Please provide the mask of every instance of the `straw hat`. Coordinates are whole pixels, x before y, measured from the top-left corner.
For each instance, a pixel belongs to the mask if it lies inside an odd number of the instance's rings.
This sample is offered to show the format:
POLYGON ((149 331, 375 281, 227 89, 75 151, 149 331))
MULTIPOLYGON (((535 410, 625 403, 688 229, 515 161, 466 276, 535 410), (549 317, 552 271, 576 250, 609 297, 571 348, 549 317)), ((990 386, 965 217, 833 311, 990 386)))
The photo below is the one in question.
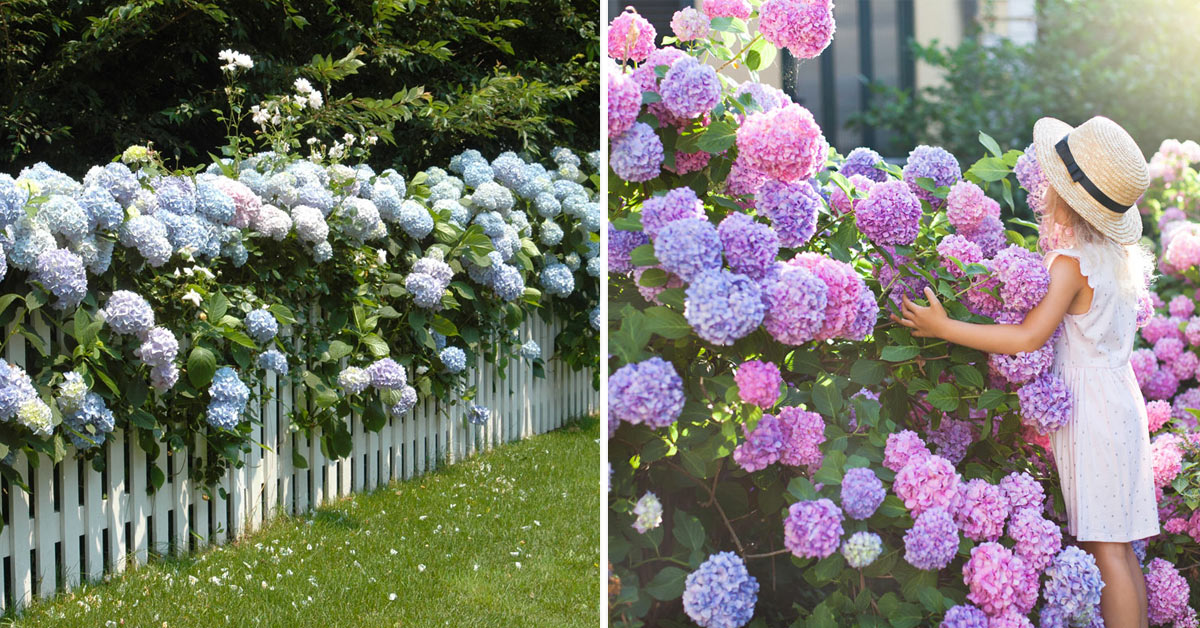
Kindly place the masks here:
POLYGON ((1035 151, 1038 162, 1049 183, 1080 216, 1104 234, 1120 244, 1130 244, 1139 241, 1142 231, 1142 221, 1139 210, 1131 209, 1149 185, 1148 166, 1136 142, 1123 128, 1108 118, 1096 116, 1075 128, 1057 119, 1045 117, 1037 121, 1033 130, 1035 151))

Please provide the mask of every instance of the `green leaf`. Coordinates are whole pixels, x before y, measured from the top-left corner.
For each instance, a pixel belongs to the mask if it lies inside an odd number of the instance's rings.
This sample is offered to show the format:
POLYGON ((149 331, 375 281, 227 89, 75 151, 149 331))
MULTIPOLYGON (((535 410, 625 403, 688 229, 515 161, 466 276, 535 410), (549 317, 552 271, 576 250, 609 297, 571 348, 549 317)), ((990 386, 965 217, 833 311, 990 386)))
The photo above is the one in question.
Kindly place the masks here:
POLYGON ((993 389, 989 389, 980 394, 977 404, 979 408, 987 410, 993 409, 999 406, 1006 399, 1007 395, 1004 391, 993 389))
POLYGON ((682 595, 687 574, 683 569, 675 566, 668 566, 659 572, 644 588, 645 592, 656 599, 663 601, 674 600, 682 595))
POLYGON ((985 383, 983 376, 978 369, 973 366, 964 364, 959 364, 950 369, 956 379, 969 387, 978 388, 985 388, 985 383))
POLYGON ((737 127, 726 121, 719 121, 711 124, 701 135, 698 141, 698 146, 701 150, 714 154, 722 153, 732 147, 736 142, 737 127))
POLYGON ((654 253, 654 248, 652 244, 646 244, 637 247, 631 251, 630 256, 631 263, 635 266, 657 266, 659 262, 654 253))
POLYGON ((374 432, 378 432, 387 424, 387 416, 379 399, 375 399, 367 404, 363 413, 362 422, 363 426, 367 431, 374 432))
POLYGON ((884 360, 891 362, 899 362, 909 360, 916 357, 920 351, 919 347, 912 345, 890 345, 883 348, 880 357, 884 360))
POLYGON ((850 380, 865 386, 873 386, 879 383, 887 375, 887 366, 881 362, 875 360, 865 359, 860 359, 853 364, 850 371, 850 380))
POLYGON ((209 320, 214 323, 224 317, 229 308, 229 300, 220 292, 214 292, 205 303, 205 309, 209 320))
POLYGON ((369 333, 361 339, 373 355, 380 358, 388 356, 390 350, 388 345, 384 340, 374 333, 369 333))
POLYGON ((286 306, 278 303, 269 306, 268 310, 274 315, 276 319, 285 324, 294 324, 296 319, 292 311, 286 306))
POLYGON ((253 340, 245 333, 239 330, 226 328, 223 334, 224 337, 234 343, 251 349, 257 349, 258 347, 254 340, 253 340))
POLYGON ((0 297, 0 314, 3 314, 15 300, 22 298, 18 293, 8 293, 0 297))
POLYGON ((984 182, 993 182, 998 181, 1006 177, 1011 171, 1004 163, 1003 159, 996 157, 985 157, 976 162, 968 171, 967 174, 975 177, 984 182))
POLYGON ((330 359, 336 361, 351 354, 353 348, 347 343, 340 340, 335 340, 329 344, 328 352, 330 359))
POLYGON ((997 142, 990 136, 982 131, 979 131, 979 140, 982 145, 996 157, 1002 157, 1002 152, 997 142))
POLYGON ((945 412, 951 411, 958 407, 959 399, 959 394, 957 388, 949 382, 940 384, 931 390, 927 396, 927 401, 936 408, 945 412))
POLYGON ((204 347, 197 345, 190 352, 187 363, 188 378, 194 387, 199 389, 205 387, 211 382, 216 369, 216 360, 213 352, 204 347))
POLYGON ((150 467, 150 486, 147 491, 147 492, 152 494, 162 487, 165 482, 165 473, 155 464, 150 467))
POLYGON ((682 315, 669 308, 661 306, 654 306, 644 310, 648 323, 651 332, 668 339, 680 339, 689 335, 692 331, 691 326, 682 315))
POLYGON ((823 602, 815 607, 806 624, 806 628, 837 628, 838 624, 835 616, 829 607, 827 602, 823 602))
POLYGON ((835 553, 821 560, 814 567, 814 574, 817 581, 815 584, 819 586, 833 581, 846 566, 843 556, 839 553, 835 553))
POLYGON ((812 398, 817 411, 827 417, 834 417, 843 405, 843 398, 831 376, 824 374, 814 382, 812 390, 812 398))
POLYGON ((292 449, 292 464, 295 469, 307 469, 308 467, 307 459, 302 455, 299 449, 292 449))
POLYGON ((455 324, 445 317, 440 315, 435 314, 430 324, 434 331, 436 331, 444 336, 451 337, 459 335, 459 332, 455 324))
POLYGON ((696 550, 703 546, 705 538, 705 531, 701 522, 694 516, 682 510, 677 510, 674 515, 675 524, 673 530, 673 535, 678 542, 689 549, 696 550))

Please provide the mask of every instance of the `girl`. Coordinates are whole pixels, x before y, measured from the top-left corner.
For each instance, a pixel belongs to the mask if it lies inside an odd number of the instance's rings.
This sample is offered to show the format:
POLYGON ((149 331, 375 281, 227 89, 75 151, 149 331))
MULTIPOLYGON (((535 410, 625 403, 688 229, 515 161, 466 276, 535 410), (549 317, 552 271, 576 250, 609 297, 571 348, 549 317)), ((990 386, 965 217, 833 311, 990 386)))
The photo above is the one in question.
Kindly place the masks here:
POLYGON ((1041 348, 1061 324, 1064 330, 1055 347, 1054 373, 1066 383, 1073 400, 1069 423, 1050 436, 1072 536, 1095 557, 1103 582, 1101 610, 1106 627, 1148 627, 1145 581, 1130 542, 1159 534, 1145 404, 1130 362, 1136 329, 1138 301, 1148 282, 1153 262, 1138 244, 1142 227, 1140 212, 1131 208, 1149 185, 1148 167, 1135 141, 1113 121, 1098 116, 1075 128, 1053 118, 1041 118, 1033 128, 1036 158, 1048 181, 1039 239, 1051 277, 1048 293, 1019 325, 972 324, 950 319, 930 288, 925 290, 928 307, 903 299, 902 317, 890 317, 920 337, 935 337, 990 353, 1015 354, 1041 348))

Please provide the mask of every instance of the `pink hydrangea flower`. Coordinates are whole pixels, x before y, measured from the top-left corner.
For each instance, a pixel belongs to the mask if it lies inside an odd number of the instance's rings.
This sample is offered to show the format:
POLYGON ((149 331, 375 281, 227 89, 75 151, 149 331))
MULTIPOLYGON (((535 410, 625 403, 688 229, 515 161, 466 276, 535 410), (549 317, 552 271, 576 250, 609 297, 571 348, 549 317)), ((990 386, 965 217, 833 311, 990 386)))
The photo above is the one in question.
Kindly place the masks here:
MULTIPOLYGON (((846 214, 854 210, 862 199, 853 199, 847 196, 840 186, 835 184, 828 187, 829 195, 828 201, 830 208, 840 214, 846 214)), ((848 179, 853 187, 853 191, 869 193, 871 187, 877 183, 862 174, 853 174, 848 179)))
POLYGON ((1167 532, 1173 534, 1185 534, 1189 527, 1189 520, 1182 517, 1172 517, 1163 523, 1163 529, 1167 532))
POLYGON ((795 103, 766 112, 758 112, 748 115, 737 133, 736 139, 739 155, 745 166, 781 181, 787 182, 809 178, 824 165, 828 146, 819 126, 809 110, 795 103))
POLYGON ((992 618, 1003 615, 1011 610, 1024 613, 1031 609, 1038 595, 1037 574, 1007 548, 995 542, 986 542, 972 549, 970 558, 963 566, 964 582, 968 588, 967 598, 992 618))
POLYGON ((956 523, 967 538, 978 541, 996 541, 1004 531, 1004 525, 1009 513, 1009 505, 1001 488, 982 479, 973 479, 959 486, 952 508, 956 523))
POLYGON ((988 628, 1034 628, 1034 625, 1025 614, 1014 610, 1010 610, 1002 615, 989 619, 988 628))
POLYGON ((1190 587, 1187 581, 1172 564, 1161 558, 1154 558, 1147 566, 1146 583, 1149 621, 1153 625, 1169 623, 1187 616, 1190 587))
POLYGON ((912 461, 926 458, 932 455, 924 442, 917 433, 910 430, 905 430, 889 434, 886 442, 883 466, 897 473, 912 461))
POLYGON ((972 182, 963 180, 956 183, 951 188, 946 200, 946 214, 950 223, 960 230, 976 230, 988 215, 999 218, 1000 210, 999 204, 989 198, 979 186, 972 182))
POLYGON ((656 31, 651 23, 636 13, 632 7, 628 7, 621 14, 612 20, 609 28, 607 50, 610 57, 619 61, 630 60, 636 62, 644 61, 655 48, 656 31))
POLYGON ((959 477, 952 464, 944 458, 933 454, 926 458, 910 461, 897 475, 893 484, 893 490, 909 510, 916 516, 930 508, 936 507, 951 508, 959 488, 959 477))
POLYGON ((736 372, 734 378, 737 385, 739 394, 743 401, 765 409, 773 406, 780 396, 780 391, 783 381, 778 366, 771 362, 764 362, 757 360, 743 362, 736 372))
POLYGON ((1171 317, 1175 317, 1188 318, 1192 316, 1195 311, 1196 304, 1192 299, 1185 295, 1177 295, 1171 299, 1168 305, 1168 311, 1171 317))
POLYGON ((780 463, 791 466, 807 466, 813 469, 819 468, 823 460, 823 454, 819 447, 825 440, 825 423, 820 414, 793 407, 785 407, 780 410, 779 417, 783 434, 784 445, 780 457, 780 463))
POLYGON ((1151 375, 1146 383, 1142 388, 1145 395, 1151 399, 1162 400, 1171 398, 1178 391, 1179 380, 1171 370, 1167 369, 1156 369, 1151 375))
POLYGON ((828 0, 768 0, 759 7, 759 29, 764 38, 778 48, 786 48, 799 59, 811 59, 819 55, 831 42, 835 29, 832 3, 828 0))
POLYGON ((799 254, 787 262, 789 266, 805 268, 810 271, 825 283, 828 289, 824 324, 816 337, 818 341, 846 335, 849 327, 854 321, 859 308, 860 295, 867 289, 859 274, 848 264, 821 254, 808 252, 799 254))
POLYGON ((682 175, 703 170, 708 164, 712 155, 705 151, 699 151, 692 153, 677 151, 675 154, 674 165, 669 167, 664 164, 664 168, 676 174, 682 175))
POLYGON ((1161 361, 1165 363, 1169 363, 1174 361, 1179 358, 1183 351, 1184 345, 1182 341, 1176 337, 1169 336, 1160 339, 1154 343, 1153 349, 1156 357, 1161 361))
POLYGON ((1161 400, 1154 400, 1146 403, 1149 432, 1152 433, 1159 430, 1171 417, 1172 406, 1168 402, 1161 400))
POLYGON ((1192 352, 1188 351, 1183 353, 1172 362, 1168 362, 1167 366, 1175 375, 1181 381, 1193 378, 1198 367, 1200 367, 1200 356, 1192 352))
POLYGON ((658 83, 659 79, 656 69, 661 66, 671 67, 675 62, 688 56, 685 52, 673 46, 666 46, 656 49, 650 53, 645 62, 636 68, 630 75, 631 79, 644 91, 658 93, 658 83))
MULTIPOLYGON (((1193 316, 1188 321, 1184 331, 1185 338, 1190 346, 1200 346, 1200 316, 1193 316)), ((1143 330, 1143 337, 1145 337, 1145 333, 1143 330)))
POLYGON ((965 266, 974 263, 981 263, 983 259, 982 249, 976 243, 960 235, 952 234, 942 239, 937 246, 937 251, 942 260, 942 265, 952 277, 961 278, 966 275, 953 260, 957 261, 965 266))
POLYGON ((1163 261, 1167 263, 1178 272, 1200 264, 1200 235, 1189 231, 1178 234, 1172 238, 1163 257, 1163 261))
POLYGON ((641 108, 642 91, 628 75, 610 71, 607 76, 608 83, 607 87, 609 108, 608 113, 608 135, 610 139, 620 136, 634 124, 641 108))
POLYGON ((702 11, 710 18, 729 17, 733 17, 741 19, 746 19, 751 15, 752 9, 749 3, 745 0, 704 0, 701 6, 702 11))
POLYGON ((1185 337, 1179 329, 1177 324, 1172 322, 1170 318, 1162 316, 1155 316, 1151 320, 1141 331, 1141 335, 1146 342, 1152 345, 1156 343, 1162 338, 1170 336, 1177 337, 1183 339, 1185 337))
POLYGON ((1017 389, 1022 419, 1041 433, 1048 434, 1057 430, 1069 421, 1072 402, 1070 394, 1064 382, 1056 375, 1046 373, 1017 389))
POLYGON ((1140 388, 1144 390, 1150 379, 1158 369, 1158 362, 1152 350, 1148 349, 1139 349, 1132 352, 1130 360, 1135 376, 1140 388))
POLYGON ((670 23, 675 36, 681 41, 690 41, 704 39, 708 37, 710 29, 710 20, 708 16, 692 7, 686 7, 675 12, 670 23))
POLYGON ((1045 498, 1044 491, 1040 483, 1027 472, 1013 472, 1002 479, 999 485, 1003 491, 1014 513, 1026 508, 1032 508, 1041 513, 1045 498))
POLYGON ((830 499, 823 498, 818 500, 795 502, 789 508, 789 513, 784 520, 785 545, 795 556, 803 558, 825 558, 837 551, 843 531, 843 513, 830 499))
POLYGON ((1182 469, 1183 452, 1180 446, 1180 438, 1173 434, 1164 434, 1154 439, 1151 445, 1151 460, 1155 485, 1161 488, 1166 487, 1178 476, 1182 469))
POLYGON ((1062 549, 1062 534, 1059 526, 1043 517, 1037 509, 1025 508, 1014 513, 1008 525, 1008 536, 1016 542, 1013 549, 1015 555, 1019 557, 1035 571, 1040 572, 1048 566, 1053 558, 1062 549))

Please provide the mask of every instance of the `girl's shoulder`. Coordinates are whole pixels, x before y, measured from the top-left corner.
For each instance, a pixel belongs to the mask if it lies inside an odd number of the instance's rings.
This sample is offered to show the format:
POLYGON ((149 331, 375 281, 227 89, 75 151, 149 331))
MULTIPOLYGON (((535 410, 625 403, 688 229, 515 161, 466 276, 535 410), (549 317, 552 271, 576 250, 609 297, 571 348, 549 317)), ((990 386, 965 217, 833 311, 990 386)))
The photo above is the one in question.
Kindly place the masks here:
POLYGON ((1078 264, 1080 274, 1086 279, 1089 285, 1094 288, 1097 282, 1105 273, 1105 269, 1111 267, 1112 260, 1106 261, 1107 253, 1105 247, 1082 245, 1071 246, 1073 247, 1053 249, 1044 255, 1044 262, 1047 269, 1051 268, 1054 261, 1060 257, 1074 259, 1078 264))

